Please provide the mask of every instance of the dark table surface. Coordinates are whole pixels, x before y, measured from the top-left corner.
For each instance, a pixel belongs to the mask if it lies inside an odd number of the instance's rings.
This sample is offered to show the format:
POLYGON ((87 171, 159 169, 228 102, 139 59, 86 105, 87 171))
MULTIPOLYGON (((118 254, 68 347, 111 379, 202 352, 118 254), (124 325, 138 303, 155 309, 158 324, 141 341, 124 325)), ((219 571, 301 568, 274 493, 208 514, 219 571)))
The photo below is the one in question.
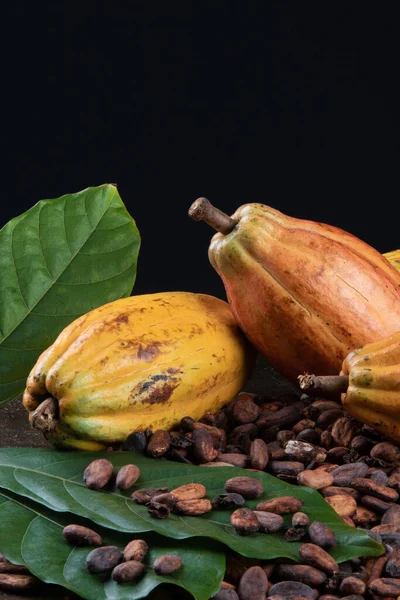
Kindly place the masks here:
MULTIPOLYGON (((19 398, 0 408, 0 447, 49 447, 42 434, 30 427, 25 409, 22 405, 19 398)), ((297 389, 285 379, 262 358, 259 358, 253 376, 244 389, 247 391, 275 396, 286 393, 298 393, 297 389)), ((53 585, 43 584, 39 590, 33 595, 24 595, 8 594, 0 591, 0 600, 66 600, 73 597, 64 589, 53 585)))

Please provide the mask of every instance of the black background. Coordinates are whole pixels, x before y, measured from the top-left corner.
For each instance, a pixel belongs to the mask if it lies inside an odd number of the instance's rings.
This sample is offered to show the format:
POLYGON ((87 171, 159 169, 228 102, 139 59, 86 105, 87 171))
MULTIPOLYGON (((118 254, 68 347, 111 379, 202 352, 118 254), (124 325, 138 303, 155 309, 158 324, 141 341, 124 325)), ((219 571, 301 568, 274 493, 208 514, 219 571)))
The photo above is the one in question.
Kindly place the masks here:
POLYGON ((398 94, 399 36, 394 3, 335 2, 201 1, 53 2, 13 1, 3 13, 1 41, 2 62, 1 123, 3 154, 1 165, 1 226, 43 198, 51 198, 107 182, 115 184, 141 232, 142 244, 135 294, 178 289, 224 295, 222 284, 208 262, 207 249, 212 232, 204 223, 195 223, 186 214, 193 199, 203 194, 229 214, 245 202, 261 201, 293 216, 323 221, 347 229, 383 252, 400 247, 398 94))

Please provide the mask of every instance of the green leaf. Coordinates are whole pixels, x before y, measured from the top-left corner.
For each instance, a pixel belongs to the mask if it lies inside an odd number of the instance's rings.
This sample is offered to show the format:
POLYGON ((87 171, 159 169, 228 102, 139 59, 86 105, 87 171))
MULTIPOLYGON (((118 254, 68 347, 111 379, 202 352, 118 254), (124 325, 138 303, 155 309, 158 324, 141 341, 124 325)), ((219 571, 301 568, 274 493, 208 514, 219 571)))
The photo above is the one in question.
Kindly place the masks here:
MULTIPOLYGON (((152 530, 160 534, 176 539, 199 537, 208 537, 222 543, 244 556, 261 559, 284 557, 298 561, 298 549, 301 544, 286 541, 282 534, 257 534, 243 537, 237 534, 230 524, 230 515, 232 511, 216 510, 200 517, 183 517, 171 514, 167 520, 158 520, 149 515, 146 507, 131 500, 128 493, 116 491, 91 491, 83 484, 82 477, 85 467, 96 458, 105 457, 111 461, 117 470, 124 464, 133 463, 140 467, 141 473, 138 481, 130 492, 141 488, 166 486, 171 489, 186 483, 195 482, 205 484, 210 499, 223 492, 226 479, 239 475, 250 475, 249 471, 231 467, 211 468, 151 459, 137 453, 123 452, 77 452, 69 453, 46 449, 5 448, 0 450, 0 486, 38 502, 55 511, 68 511, 92 520, 100 525, 123 532, 139 533, 152 530)), ((318 492, 310 488, 291 485, 266 473, 252 472, 251 476, 262 482, 265 492, 264 497, 245 503, 252 508, 260 501, 284 495, 297 496, 304 501, 303 511, 307 513, 312 521, 316 520, 324 522, 332 528, 336 535, 338 544, 330 553, 340 562, 359 556, 378 556, 384 552, 382 545, 373 540, 363 531, 346 525, 318 492)))
POLYGON ((41 352, 53 343, 58 334, 71 322, 83 314, 101 305, 129 295, 135 282, 137 258, 140 245, 140 236, 134 220, 127 211, 115 186, 106 184, 54 199, 42 200, 25 213, 13 219, 0 230, 0 270, 2 279, 0 289, 0 404, 9 401, 24 390, 26 378, 41 352))
MULTIPOLYGON (((86 570, 85 563, 86 556, 94 548, 80 547, 73 547, 67 543, 62 534, 62 529, 65 525, 76 522, 93 528, 93 523, 78 519, 72 515, 56 513, 32 502, 21 502, 15 495, 3 492, 0 496, 0 551, 12 562, 25 565, 42 581, 63 586, 71 590, 88 600, 134 600, 147 597, 151 590, 162 583, 171 583, 186 589, 198 600, 207 600, 219 590, 225 570, 225 556, 223 552, 211 549, 205 540, 187 541, 176 541, 151 533, 140 536, 149 545, 149 552, 145 560, 146 571, 143 577, 133 584, 117 584, 109 576, 91 574, 86 570), (161 555, 169 553, 179 555, 182 561, 182 568, 175 573, 164 577, 156 575, 151 566, 155 559, 161 555)), ((116 545, 122 550, 133 536, 96 527, 96 531, 102 535, 104 545, 116 545)))

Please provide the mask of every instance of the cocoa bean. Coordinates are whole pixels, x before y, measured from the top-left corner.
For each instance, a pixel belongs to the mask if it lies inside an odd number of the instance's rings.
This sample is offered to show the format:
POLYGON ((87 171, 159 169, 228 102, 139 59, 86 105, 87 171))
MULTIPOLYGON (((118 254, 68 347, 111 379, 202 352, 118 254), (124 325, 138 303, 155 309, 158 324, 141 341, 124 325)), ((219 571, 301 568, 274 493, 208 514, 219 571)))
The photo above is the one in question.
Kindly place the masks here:
POLYGON ((225 580, 236 586, 239 582, 246 570, 249 566, 248 559, 238 554, 227 554, 226 559, 226 563, 225 580))
POLYGON ((148 513, 153 517, 159 519, 166 519, 170 516, 171 509, 169 506, 163 503, 156 502, 152 499, 148 504, 148 513))
POLYGON ((207 430, 203 429, 195 429, 193 432, 193 453, 195 458, 199 463, 210 462, 214 460, 218 455, 218 450, 214 446, 212 438, 210 434, 207 430))
POLYGON ((349 453, 349 449, 343 445, 338 447, 334 447, 328 450, 326 458, 327 462, 342 464, 348 462, 352 462, 345 460, 349 453))
POLYGON ((344 416, 345 412, 340 407, 336 407, 325 411, 320 414, 317 420, 317 426, 322 428, 323 430, 327 429, 332 425, 339 419, 344 416))
POLYGON ((183 463, 188 464, 193 464, 192 461, 187 458, 188 457, 190 453, 188 448, 171 448, 165 456, 166 459, 183 463))
POLYGON ((393 488, 398 492, 400 492, 400 473, 394 473, 389 477, 387 485, 392 488, 393 488))
POLYGON ((211 600, 239 600, 239 597, 237 593, 234 589, 227 589, 221 588, 219 592, 213 596, 212 596, 211 600))
POLYGON ((369 474, 368 472, 368 474, 372 481, 379 485, 386 486, 388 483, 389 477, 383 470, 377 469, 376 470, 369 474))
POLYGON ((359 430, 358 426, 353 419, 347 416, 343 416, 336 420, 333 426, 331 431, 332 435, 332 439, 337 446, 342 446, 349 447, 352 440, 357 434, 359 430))
POLYGON ((312 543, 306 543, 301 546, 299 550, 299 555, 303 562, 312 566, 325 572, 331 577, 339 572, 339 565, 325 550, 312 543))
POLYGON ((282 429, 291 427, 297 423, 300 419, 301 412, 299 407, 294 405, 289 405, 275 412, 262 412, 255 424, 261 429, 265 429, 270 427, 277 426, 282 429))
POLYGON ((205 498, 200 498, 202 499, 197 499, 177 501, 173 509, 173 511, 177 514, 189 516, 196 516, 205 514, 212 510, 212 506, 211 501, 205 498))
POLYGON ((389 442, 382 442, 375 445, 374 446, 371 451, 370 454, 372 458, 380 460, 390 464, 400 464, 400 447, 393 444, 389 442))
POLYGON ((323 523, 322 522, 314 521, 309 528, 308 532, 311 540, 313 543, 325 549, 330 549, 336 545, 336 537, 332 529, 323 523))
POLYGON ((139 539, 134 539, 126 545, 123 551, 123 556, 124 560, 128 562, 132 560, 142 562, 147 554, 148 552, 148 547, 147 543, 143 540, 139 539))
POLYGON ((225 484, 225 491, 229 493, 231 492, 240 494, 246 499, 253 499, 262 496, 264 492, 263 487, 261 482, 251 477, 242 476, 238 476, 227 480, 225 484))
POLYGON ((257 504, 256 509, 259 511, 270 512, 281 515, 293 513, 298 512, 304 503, 301 499, 293 496, 280 496, 257 504))
POLYGON ((268 453, 269 451, 269 457, 270 461, 273 460, 286 460, 287 456, 284 449, 279 442, 275 441, 274 441, 267 443, 268 453))
POLYGON ((259 527, 259 523, 257 517, 254 513, 250 508, 239 508, 233 512, 230 518, 230 522, 235 529, 238 534, 244 536, 250 535, 258 531, 259 527))
POLYGON ((223 409, 221 410, 215 414, 215 427, 222 430, 227 431, 229 424, 229 420, 227 415, 226 410, 223 409))
POLYGON ((174 494, 166 492, 152 497, 150 501, 150 506, 154 503, 163 504, 170 508, 173 508, 177 500, 175 495, 174 494))
POLYGON ((371 531, 378 534, 392 532, 396 533, 400 533, 400 525, 381 524, 374 526, 371 530, 371 531))
POLYGON ((136 503, 141 504, 146 504, 155 496, 168 491, 168 487, 163 487, 159 488, 148 488, 134 491, 130 498, 136 501, 136 503))
POLYGON ((138 479, 140 475, 140 469, 135 465, 131 464, 127 464, 122 467, 119 471, 116 478, 116 487, 122 490, 128 490, 138 479))
POLYGON ((326 497, 343 494, 346 495, 346 494, 351 496, 358 502, 361 496, 359 492, 350 487, 329 486, 320 490, 324 497, 326 497))
POLYGON ((320 415, 326 411, 340 409, 340 404, 334 401, 321 399, 322 400, 316 400, 308 407, 308 411, 312 420, 317 421, 320 415))
POLYGON ((353 480, 357 478, 362 478, 367 474, 368 470, 368 466, 363 463, 352 463, 350 464, 341 465, 332 471, 331 473, 333 476, 333 485, 341 487, 351 487, 353 480))
POLYGON ((215 462, 206 463, 202 463, 201 467, 235 467, 232 464, 220 461, 213 461, 215 462))
POLYGON ((379 519, 378 515, 373 511, 368 508, 360 506, 357 506, 355 513, 351 516, 354 522, 357 526, 365 527, 369 527, 377 522, 379 519))
POLYGON ((14 593, 21 593, 35 589, 39 585, 39 580, 35 576, 26 574, 18 574, 0 573, 0 589, 7 592, 14 593))
POLYGON ((305 468, 303 463, 295 461, 283 461, 273 460, 269 463, 269 467, 272 473, 276 474, 287 475, 295 477, 305 468))
POLYGON ((133 451, 142 453, 146 450, 147 440, 145 434, 142 432, 133 432, 127 437, 122 446, 122 451, 133 451))
POLYGON ((298 484, 307 486, 317 490, 330 486, 333 482, 333 478, 332 474, 326 471, 322 470, 305 470, 298 474, 297 479, 298 484))
POLYGON ((221 462, 229 463, 233 466, 240 468, 246 468, 249 462, 249 457, 243 454, 235 453, 222 453, 217 456, 217 460, 221 462))
POLYGON ((314 460, 317 454, 317 448, 313 445, 306 442, 295 440, 290 440, 285 444, 284 448, 285 452, 291 461, 299 461, 307 464, 313 460, 314 460))
POLYGON ((293 515, 292 520, 292 526, 295 527, 300 527, 305 528, 309 526, 309 522, 310 522, 309 518, 307 514, 302 512, 297 512, 293 515))
POLYGON ((278 514, 255 510, 253 511, 256 516, 258 523, 258 530, 262 533, 275 533, 284 527, 284 519, 278 514))
POLYGON ((400 533, 394 532, 380 533, 381 540, 383 544, 390 547, 391 550, 395 550, 400 549, 400 533))
POLYGON ((399 525, 400 527, 400 505, 396 504, 398 505, 391 506, 383 515, 381 519, 381 523, 383 524, 394 525, 399 525))
POLYGON ((168 432, 164 430, 156 430, 151 436, 148 442, 146 450, 147 455, 154 458, 160 457, 165 455, 168 451, 170 447, 170 437, 168 432))
POLYGON ((235 427, 228 436, 228 442, 233 445, 241 445, 241 441, 243 436, 247 436, 251 440, 255 438, 259 432, 258 427, 254 423, 250 423, 235 427))
POLYGON ((199 420, 199 422, 206 424, 210 426, 215 427, 216 423, 216 420, 215 415, 209 412, 206 413, 205 412, 199 420))
POLYGON ((314 429, 316 424, 314 420, 308 419, 303 419, 297 423, 292 427, 292 431, 297 435, 303 431, 307 429, 314 429))
POLYGON ((206 431, 210 435, 212 442, 213 448, 221 452, 226 445, 227 439, 226 432, 222 429, 215 427, 210 426, 206 424, 198 422, 194 422, 192 429, 193 429, 192 438, 193 438, 194 431, 199 430, 206 431))
POLYGON ((296 438, 295 433, 291 430, 279 430, 276 436, 276 440, 283 448, 287 442, 296 438))
POLYGON ((286 541, 291 542, 297 542, 302 541, 306 534, 307 533, 305 528, 299 527, 293 528, 295 527, 292 527, 287 529, 284 536, 286 541))
POLYGON ((193 426, 195 422, 195 421, 192 417, 186 416, 188 417, 183 417, 180 422, 180 426, 183 432, 189 432, 193 431, 193 426))
POLYGON ((382 574, 388 559, 387 555, 381 556, 377 558, 373 558, 367 559, 366 568, 368 574, 367 583, 369 587, 370 583, 376 579, 380 578, 382 574))
POLYGON ((343 516, 345 517, 341 517, 342 521, 349 526, 354 527, 355 527, 355 524, 353 520, 349 517, 343 516))
POLYGON ((376 579, 369 584, 369 591, 379 596, 396 597, 400 595, 400 579, 394 578, 380 578, 376 579))
POLYGON ((394 550, 389 556, 385 567, 385 571, 388 576, 395 578, 400 578, 400 550, 394 550))
POLYGON ((63 534, 66 539, 70 544, 78 546, 101 546, 103 542, 101 536, 97 533, 91 529, 83 526, 74 524, 71 524, 63 528, 63 534))
POLYGON ((250 449, 250 463, 253 468, 260 470, 264 470, 268 464, 269 458, 269 451, 266 443, 261 438, 256 438, 251 442, 250 449))
POLYGON ((340 600, 340 597, 333 594, 324 594, 320 596, 319 595, 319 600, 340 600))
POLYGON ((268 592, 268 599, 272 596, 281 596, 288 600, 293 600, 301 598, 305 600, 315 600, 315 594, 313 589, 309 586, 297 580, 289 580, 285 581, 281 581, 273 585, 268 592))
POLYGON ((245 500, 243 496, 239 494, 235 493, 229 493, 225 494, 221 494, 215 497, 212 501, 212 505, 214 510, 225 509, 229 509, 241 507, 245 504, 245 500))
POLYGON ((320 440, 321 446, 328 451, 332 443, 332 436, 331 432, 326 430, 321 433, 320 440))
POLYGON ((239 397, 233 408, 232 413, 233 417, 237 423, 242 424, 254 423, 259 418, 260 414, 260 409, 249 396, 243 396, 239 397))
POLYGON ((142 562, 134 560, 129 560, 131 561, 124 562, 116 566, 113 570, 111 575, 112 579, 118 583, 132 582, 138 579, 144 572, 145 568, 142 562))
POLYGON ((354 498, 346 494, 339 494, 341 495, 331 496, 325 497, 326 502, 328 502, 337 513, 341 517, 347 516, 352 518, 355 513, 357 509, 357 504, 354 498))
POLYGON ((171 554, 167 554, 158 557, 153 563, 153 568, 157 575, 163 576, 168 575, 180 569, 182 565, 182 561, 179 556, 171 554))
POLYGON ((327 579, 326 573, 309 565, 289 564, 282 564, 277 566, 276 571, 273 572, 280 580, 297 581, 312 587, 317 587, 323 585, 327 579))
POLYGON ((392 506, 395 504, 387 502, 373 496, 366 495, 361 498, 361 503, 368 508, 380 514, 382 514, 392 506))
POLYGON ((113 465, 109 460, 105 459, 96 459, 88 465, 84 471, 83 478, 84 482, 88 488, 94 490, 98 490, 104 488, 110 481, 112 477, 113 473, 113 465))
POLYGON ((362 596, 355 594, 350 594, 352 595, 343 596, 342 595, 341 600, 364 600, 364 596, 362 596))
POLYGON ((178 487, 171 490, 171 492, 177 501, 184 501, 205 498, 207 491, 204 485, 199 483, 189 483, 178 487))
POLYGON ((240 580, 238 588, 238 593, 240 600, 264 600, 267 592, 268 582, 266 574, 260 566, 253 566, 246 570, 246 571, 240 580))
POLYGON ((367 587, 365 582, 358 578, 354 576, 350 576, 344 578, 341 583, 339 588, 342 593, 346 595, 357 595, 364 596, 367 587))
POLYGON ((399 494, 394 489, 384 486, 380 486, 370 479, 358 477, 352 481, 351 487, 359 491, 363 494, 374 496, 384 501, 391 502, 397 502, 399 498, 399 494))
POLYGON ((102 546, 104 547, 97 548, 89 553, 86 558, 86 568, 93 573, 97 573, 111 570, 123 560, 123 553, 115 546, 102 546))
POLYGON ((7 560, 4 556, 0 554, 0 573, 13 574, 25 574, 29 575, 30 571, 23 565, 14 564, 7 560))
POLYGON ((193 443, 192 435, 191 433, 177 432, 170 432, 170 447, 178 449, 190 449, 193 443))
POLYGON ((361 456, 367 456, 370 452, 374 445, 374 441, 366 437, 361 435, 356 435, 352 440, 350 446, 356 452, 361 456))

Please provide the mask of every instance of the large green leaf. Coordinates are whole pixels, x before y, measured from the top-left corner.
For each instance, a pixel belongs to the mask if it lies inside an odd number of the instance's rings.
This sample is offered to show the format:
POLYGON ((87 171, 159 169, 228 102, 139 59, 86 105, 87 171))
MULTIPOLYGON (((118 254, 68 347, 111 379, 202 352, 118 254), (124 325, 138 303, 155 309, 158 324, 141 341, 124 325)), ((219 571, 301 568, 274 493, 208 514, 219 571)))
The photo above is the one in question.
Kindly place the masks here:
POLYGON ((12 399, 23 390, 26 378, 40 353, 50 345, 65 326, 81 315, 105 303, 130 295, 135 280, 137 259, 140 243, 140 236, 134 221, 127 211, 115 186, 106 184, 98 187, 88 188, 76 194, 68 194, 56 199, 42 200, 25 213, 13 219, 0 230, 0 404, 12 399))
MULTIPOLYGON (((94 527, 92 523, 79 519, 72 515, 56 513, 32 502, 21 503, 17 496, 3 492, 0 496, 0 550, 12 562, 25 565, 39 578, 43 581, 64 586, 88 600, 135 600, 146 597, 152 589, 162 583, 172 583, 186 589, 198 600, 207 600, 218 591, 225 571, 225 553, 209 547, 205 540, 187 541, 175 541, 153 533, 140 535, 148 543, 149 552, 146 558, 146 571, 143 577, 135 583, 119 585, 107 576, 90 574, 85 567, 85 558, 92 548, 72 547, 67 543, 62 534, 62 529, 65 525, 78 522, 89 527, 94 527), (165 577, 156 575, 151 566, 155 559, 161 555, 169 553, 179 555, 182 561, 182 568, 175 573, 165 577)), ((95 527, 102 536, 104 545, 116 545, 122 550, 133 536, 95 527)))
MULTIPOLYGON (((91 491, 83 484, 82 475, 85 468, 94 458, 105 457, 113 462, 116 469, 127 463, 134 463, 140 467, 141 475, 133 489, 167 486, 170 490, 189 481, 205 484, 210 498, 223 492, 225 480, 237 475, 250 475, 248 471, 232 467, 210 468, 151 459, 137 453, 121 452, 106 452, 101 453, 77 452, 69 453, 45 449, 7 448, 0 450, 0 486, 20 495, 38 502, 55 511, 68 511, 92 520, 100 525, 123 532, 138 533, 151 530, 163 535, 177 539, 197 537, 208 537, 223 543, 244 556, 262 559, 282 557, 298 560, 298 549, 301 544, 286 541, 282 534, 259 534, 243 537, 237 534, 230 524, 230 511, 223 510, 215 511, 199 517, 183 517, 171 514, 167 520, 159 520, 150 516, 145 506, 136 504, 128 495, 115 491, 91 491)), ((252 472, 251 475, 262 482, 265 492, 261 499, 246 502, 250 508, 262 500, 284 495, 295 495, 304 501, 303 509, 311 519, 324 522, 334 530, 339 544, 332 550, 332 555, 340 562, 356 556, 380 555, 384 548, 361 530, 347 526, 318 492, 310 488, 291 485, 266 473, 252 472)))

